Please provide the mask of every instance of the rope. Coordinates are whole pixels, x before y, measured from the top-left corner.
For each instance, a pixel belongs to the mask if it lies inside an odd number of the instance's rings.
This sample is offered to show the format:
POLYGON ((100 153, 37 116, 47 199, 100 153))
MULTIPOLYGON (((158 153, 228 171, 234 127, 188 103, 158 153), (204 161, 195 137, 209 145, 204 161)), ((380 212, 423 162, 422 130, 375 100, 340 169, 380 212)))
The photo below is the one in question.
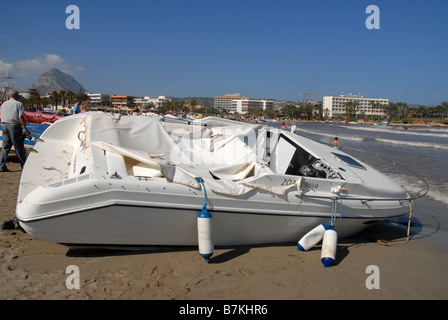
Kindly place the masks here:
POLYGON ((205 187, 204 182, 202 177, 197 177, 196 180, 198 182, 201 184, 202 184, 202 186, 204 193, 204 198, 203 209, 206 208, 207 205, 206 200, 207 196, 205 187))
MULTIPOLYGON (((411 237, 410 236, 410 232, 412 216, 412 200, 410 200, 409 203, 409 208, 410 206, 409 212, 409 216, 407 230, 407 235, 406 240, 400 241, 393 241, 393 243, 408 243, 411 237)), ((386 240, 380 239, 381 240, 377 240, 377 243, 381 245, 390 246, 391 246, 392 242, 386 240)))
POLYGON ((407 238, 405 242, 405 243, 409 242, 410 238, 410 231, 412 215, 412 201, 409 201, 410 208, 409 211, 409 216, 407 232, 407 238))
POLYGON ((334 216, 335 212, 335 205, 338 199, 340 202, 340 207, 339 211, 340 219, 340 223, 343 224, 342 219, 342 201, 341 197, 337 196, 335 196, 331 199, 333 199, 332 209, 331 216, 331 225, 333 225, 334 227, 335 220, 334 216))

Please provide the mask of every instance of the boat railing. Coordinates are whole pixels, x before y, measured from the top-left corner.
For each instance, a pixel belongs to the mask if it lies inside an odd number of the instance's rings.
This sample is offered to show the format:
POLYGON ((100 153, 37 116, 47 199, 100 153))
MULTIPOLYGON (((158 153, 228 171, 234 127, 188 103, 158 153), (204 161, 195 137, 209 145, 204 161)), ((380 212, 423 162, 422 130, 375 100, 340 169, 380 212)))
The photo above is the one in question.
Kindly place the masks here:
POLYGON ((331 195, 310 195, 304 194, 298 195, 298 197, 302 197, 322 199, 326 199, 333 200, 337 198, 341 199, 342 200, 353 200, 360 201, 363 203, 374 201, 412 201, 420 198, 424 196, 428 193, 429 189, 429 185, 428 188, 425 188, 421 190, 414 195, 408 197, 390 198, 384 198, 362 197, 355 197, 336 195, 337 194, 331 195), (420 194, 423 190, 426 191, 420 194))

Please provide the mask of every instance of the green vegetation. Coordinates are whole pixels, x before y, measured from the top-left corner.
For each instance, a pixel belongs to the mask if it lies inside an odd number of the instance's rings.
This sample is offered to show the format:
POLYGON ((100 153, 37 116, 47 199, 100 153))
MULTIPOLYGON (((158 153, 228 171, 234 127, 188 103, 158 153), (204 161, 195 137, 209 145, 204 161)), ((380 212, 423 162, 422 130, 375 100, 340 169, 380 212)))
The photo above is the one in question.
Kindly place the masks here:
MULTIPOLYGON (((334 117, 334 120, 345 121, 354 121, 361 120, 369 122, 379 122, 387 118, 389 122, 404 123, 433 122, 436 121, 448 124, 448 102, 444 101, 439 105, 430 107, 418 106, 409 106, 405 103, 400 102, 396 103, 391 102, 386 105, 381 105, 373 102, 366 114, 362 112, 356 112, 357 108, 357 102, 349 102, 345 103, 345 112, 334 117), (374 110, 381 110, 380 114, 374 115, 370 114, 374 110)), ((256 110, 249 115, 256 117, 279 118, 284 118, 321 121, 329 119, 329 110, 323 110, 322 102, 314 105, 298 106, 291 104, 285 106, 278 110, 256 110)), ((186 98, 173 98, 167 101, 163 107, 158 108, 157 112, 162 113, 199 113, 211 115, 218 115, 226 112, 223 110, 217 110, 212 107, 212 98, 202 97, 190 97, 186 98)), ((77 101, 82 101, 87 100, 87 96, 82 90, 77 94, 71 91, 53 91, 46 97, 41 97, 39 93, 36 89, 29 89, 30 97, 20 99, 26 107, 34 107, 39 109, 51 106, 62 105, 62 107, 72 105, 77 101)))
POLYGON ((35 89, 30 89, 29 92, 30 96, 27 98, 20 98, 21 102, 27 107, 30 107, 40 109, 50 106, 54 107, 58 105, 62 105, 62 107, 72 105, 77 101, 81 101, 87 100, 87 96, 82 90, 77 94, 71 91, 63 91, 65 90, 51 92, 48 97, 41 97, 40 93, 35 89))
POLYGON ((448 115, 448 102, 445 101, 440 104, 436 106, 427 107, 421 106, 416 106, 410 107, 405 103, 390 103, 386 106, 383 109, 389 119, 394 122, 407 122, 411 123, 415 121, 427 121, 444 120, 448 115))
MULTIPOLYGON (((381 109, 381 114, 375 115, 368 115, 362 111, 362 113, 356 112, 357 102, 347 102, 345 105, 345 113, 339 115, 335 117, 336 120, 345 121, 355 121, 360 120, 377 122, 387 118, 391 122, 401 122, 406 123, 436 121, 443 121, 448 115, 448 102, 445 101, 436 106, 427 107, 421 106, 409 106, 405 103, 400 102, 396 103, 392 102, 386 105, 372 104, 368 113, 376 109, 381 109)), ((289 105, 283 107, 280 111, 280 116, 290 118, 299 118, 305 120, 328 120, 329 110, 323 110, 322 104, 316 104, 314 105, 301 106, 289 105)))

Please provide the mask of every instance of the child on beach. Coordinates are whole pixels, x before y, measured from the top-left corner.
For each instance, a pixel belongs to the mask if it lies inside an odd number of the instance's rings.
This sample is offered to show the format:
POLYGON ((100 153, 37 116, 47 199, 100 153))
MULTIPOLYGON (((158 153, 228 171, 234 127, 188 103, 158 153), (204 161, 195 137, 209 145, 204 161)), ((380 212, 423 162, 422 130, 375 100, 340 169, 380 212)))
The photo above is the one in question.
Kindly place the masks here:
POLYGON ((297 129, 297 128, 294 122, 292 122, 291 126, 290 130, 291 128, 291 132, 295 134, 297 129))
POLYGON ((338 137, 335 137, 334 141, 332 143, 332 147, 336 149, 339 149, 340 147, 338 140, 338 137))

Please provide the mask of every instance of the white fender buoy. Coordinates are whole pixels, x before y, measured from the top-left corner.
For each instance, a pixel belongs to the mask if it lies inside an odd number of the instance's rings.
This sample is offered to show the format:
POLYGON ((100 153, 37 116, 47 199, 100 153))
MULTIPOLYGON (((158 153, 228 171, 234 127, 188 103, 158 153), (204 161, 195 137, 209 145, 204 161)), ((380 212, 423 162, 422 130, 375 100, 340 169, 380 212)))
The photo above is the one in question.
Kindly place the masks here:
POLYGON ((322 248, 321 255, 321 260, 325 268, 329 268, 334 263, 336 255, 337 241, 337 233, 332 225, 325 230, 323 238, 322 248))
POLYGON ((198 238, 199 251, 200 255, 204 258, 206 262, 209 262, 212 255, 213 255, 214 249, 213 230, 212 217, 205 206, 204 206, 202 210, 199 214, 197 218, 198 238))
POLYGON ((315 245, 320 241, 322 240, 326 227, 324 224, 321 224, 316 227, 303 236, 298 242, 297 245, 298 251, 306 251, 313 247, 315 245))

